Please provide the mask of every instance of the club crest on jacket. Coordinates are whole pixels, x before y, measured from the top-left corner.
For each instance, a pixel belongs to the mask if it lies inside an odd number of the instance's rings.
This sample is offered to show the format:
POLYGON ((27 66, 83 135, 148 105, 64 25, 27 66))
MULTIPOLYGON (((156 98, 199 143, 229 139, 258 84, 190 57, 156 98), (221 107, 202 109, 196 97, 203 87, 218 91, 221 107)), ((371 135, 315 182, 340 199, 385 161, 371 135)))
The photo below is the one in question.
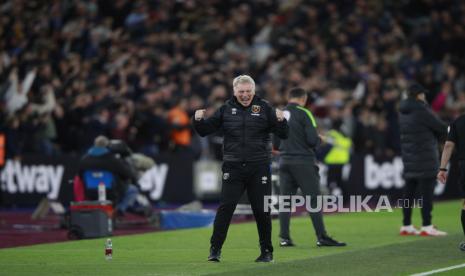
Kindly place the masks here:
POLYGON ((260 112, 261 108, 261 106, 259 105, 252 105, 251 112, 252 110, 252 113, 256 114, 260 112))

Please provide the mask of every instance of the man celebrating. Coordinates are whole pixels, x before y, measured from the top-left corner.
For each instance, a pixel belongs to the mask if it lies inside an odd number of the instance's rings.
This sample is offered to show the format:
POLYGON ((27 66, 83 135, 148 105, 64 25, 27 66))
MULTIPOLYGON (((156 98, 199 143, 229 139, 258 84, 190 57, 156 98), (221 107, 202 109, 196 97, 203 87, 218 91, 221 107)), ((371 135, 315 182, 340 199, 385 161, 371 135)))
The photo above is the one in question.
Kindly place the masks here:
POLYGON ((204 109, 196 111, 194 117, 194 128, 202 137, 220 130, 224 133, 223 156, 223 177, 221 202, 216 214, 211 242, 210 254, 207 260, 218 262, 220 259, 221 249, 226 237, 229 226, 233 213, 242 194, 246 189, 258 228, 261 253, 255 262, 273 262, 273 249, 271 241, 271 218, 269 210, 264 210, 264 197, 271 194, 271 174, 270 170, 271 148, 270 133, 273 133, 282 139, 286 139, 288 134, 288 126, 281 110, 273 109, 267 102, 255 95, 255 82, 249 75, 240 75, 233 80, 234 96, 219 108, 211 117, 206 119, 204 109))

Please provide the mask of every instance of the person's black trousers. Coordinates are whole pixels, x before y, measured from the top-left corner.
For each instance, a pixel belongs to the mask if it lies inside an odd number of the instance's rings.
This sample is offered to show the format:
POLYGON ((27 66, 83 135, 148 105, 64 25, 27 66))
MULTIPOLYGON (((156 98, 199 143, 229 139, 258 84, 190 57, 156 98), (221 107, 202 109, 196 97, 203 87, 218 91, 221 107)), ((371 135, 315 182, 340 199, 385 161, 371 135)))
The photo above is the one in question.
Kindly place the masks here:
POLYGON ((414 206, 414 200, 417 199, 416 194, 418 187, 420 191, 420 197, 422 200, 422 206, 421 210, 422 218, 422 225, 427 226, 432 224, 432 214, 433 204, 434 188, 436 184, 436 178, 412 178, 410 179, 406 179, 406 184, 404 192, 403 213, 403 225, 406 226, 411 225, 412 207, 418 207, 416 205, 414 206))
MULTIPOLYGON (((317 203, 317 196, 321 196, 320 189, 320 180, 318 166, 306 163, 305 164, 299 163, 291 164, 285 163, 280 165, 279 173, 280 187, 280 195, 292 196, 296 194, 297 188, 300 188, 304 197, 310 196, 310 206, 315 210, 317 203)), ((290 239, 290 222, 291 212, 279 212, 280 228, 280 237, 286 239, 290 239)), ((316 236, 319 237, 326 233, 323 221, 322 211, 309 213, 310 215, 316 236)))
POLYGON ((213 233, 211 239, 211 246, 220 249, 225 241, 232 216, 235 210, 237 204, 246 189, 256 222, 259 236, 259 242, 262 250, 267 249, 273 251, 271 240, 271 218, 269 210, 265 213, 264 206, 264 199, 265 195, 271 195, 271 168, 269 163, 251 163, 229 162, 223 162, 223 180, 221 200, 215 219, 213 233))

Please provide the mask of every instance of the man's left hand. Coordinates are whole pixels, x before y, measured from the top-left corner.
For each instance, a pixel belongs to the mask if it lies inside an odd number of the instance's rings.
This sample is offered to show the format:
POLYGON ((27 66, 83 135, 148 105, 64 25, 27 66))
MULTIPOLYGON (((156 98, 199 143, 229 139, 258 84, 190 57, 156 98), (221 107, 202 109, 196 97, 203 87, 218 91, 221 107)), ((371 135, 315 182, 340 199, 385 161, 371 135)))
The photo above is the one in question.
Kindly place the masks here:
POLYGON ((281 122, 282 121, 284 120, 284 114, 282 110, 278 109, 276 109, 276 114, 277 120, 281 122))
POLYGON ((447 172, 443 171, 439 171, 439 173, 437 175, 437 179, 443 184, 445 184, 447 179, 447 172))

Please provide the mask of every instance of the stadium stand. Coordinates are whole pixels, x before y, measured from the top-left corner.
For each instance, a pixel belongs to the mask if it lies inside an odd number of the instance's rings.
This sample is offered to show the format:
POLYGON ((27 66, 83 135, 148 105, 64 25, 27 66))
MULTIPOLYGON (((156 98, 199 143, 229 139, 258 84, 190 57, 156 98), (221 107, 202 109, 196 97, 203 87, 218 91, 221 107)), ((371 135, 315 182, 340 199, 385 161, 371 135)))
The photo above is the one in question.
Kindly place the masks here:
MULTIPOLYGON (((393 155, 400 151, 396 107, 408 82, 414 78, 433 92, 430 101, 434 110, 446 120, 465 110, 465 3, 459 0, 427 1, 276 1, 270 0, 248 1, 196 0, 174 1, 84 0, 50 1, 32 1, 9 0, 0 5, 0 57, 1 131, 6 136, 5 149, 7 159, 31 153, 54 155, 65 153, 82 153, 98 134, 124 140, 136 151, 151 155, 170 150, 167 112, 178 98, 187 98, 187 114, 200 107, 210 106, 209 112, 230 96, 231 79, 241 73, 248 73, 257 80, 258 92, 276 106, 285 105, 285 91, 294 86, 300 86, 313 93, 309 106, 316 116, 323 131, 337 124, 353 139, 355 152, 393 155)), ((217 140, 211 139, 211 148, 194 136, 191 145, 195 152, 213 154, 217 140)))

